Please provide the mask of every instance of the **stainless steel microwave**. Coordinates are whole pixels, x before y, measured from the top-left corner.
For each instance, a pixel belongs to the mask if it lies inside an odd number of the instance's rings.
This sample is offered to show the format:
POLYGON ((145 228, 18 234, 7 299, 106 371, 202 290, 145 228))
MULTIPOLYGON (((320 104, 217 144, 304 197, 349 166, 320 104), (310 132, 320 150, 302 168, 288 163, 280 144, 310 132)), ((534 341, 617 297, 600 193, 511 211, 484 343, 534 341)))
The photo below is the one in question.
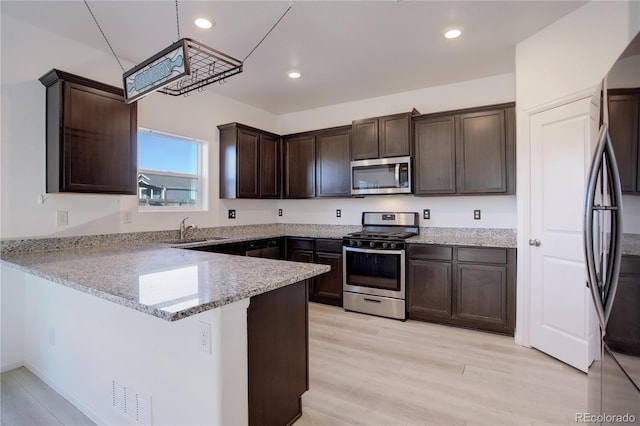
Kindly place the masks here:
POLYGON ((351 164, 351 195, 357 195, 386 194, 404 194, 412 192, 411 183, 411 156, 401 157, 352 161, 351 164))

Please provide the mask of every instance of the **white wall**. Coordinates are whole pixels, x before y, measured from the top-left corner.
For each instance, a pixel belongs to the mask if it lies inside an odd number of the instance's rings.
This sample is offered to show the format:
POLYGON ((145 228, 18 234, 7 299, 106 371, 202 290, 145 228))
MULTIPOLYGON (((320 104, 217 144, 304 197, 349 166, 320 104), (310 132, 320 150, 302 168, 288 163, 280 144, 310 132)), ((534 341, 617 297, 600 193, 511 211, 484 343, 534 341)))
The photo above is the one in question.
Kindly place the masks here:
POLYGON ((152 424, 177 425, 213 425, 248 424, 246 312, 249 301, 245 300, 214 309, 174 322, 169 322, 34 276, 18 272, 24 275, 26 303, 25 365, 98 424, 140 425, 112 405, 112 381, 116 382, 134 392, 151 399, 152 424), (199 321, 205 322, 211 326, 211 354, 199 350, 199 321))
MULTIPOLYGON (((2 14, 1 31, 1 162, 0 237, 58 236, 168 229, 177 229, 181 219, 186 216, 200 226, 214 226, 228 224, 263 223, 276 223, 276 201, 251 201, 243 203, 246 212, 233 221, 228 221, 225 203, 218 200, 218 125, 233 121, 243 122, 271 131, 277 131, 277 117, 264 111, 209 92, 195 93, 187 97, 171 97, 159 94, 152 94, 138 102, 138 126, 209 140, 209 211, 198 212, 150 213, 137 213, 136 196, 69 194, 47 194, 44 204, 38 204, 38 196, 45 192, 45 87, 37 80, 53 67, 120 87, 122 72, 112 56, 6 16, 2 14), (69 226, 59 228, 55 224, 55 213, 58 209, 69 211, 69 226), (123 210, 134 210, 133 224, 123 224, 121 218, 123 210)), ((125 68, 133 65, 124 63, 125 68)))
MULTIPOLYGON (((431 209, 431 220, 421 220, 421 226, 444 227, 516 228, 516 196, 446 197, 419 197, 399 195, 386 196, 371 196, 359 199, 280 200, 277 207, 283 209, 283 215, 279 222, 294 223, 322 223, 355 225, 361 223, 361 211, 417 211, 422 214, 423 209, 431 209), (473 220, 473 209, 480 209, 482 213, 481 220, 473 220), (342 209, 342 218, 336 218, 335 209, 342 209)), ((414 107, 422 114, 515 101, 515 83, 513 74, 505 74, 486 78, 439 86, 297 112, 279 116, 279 133, 285 134, 350 124, 351 120, 409 111, 414 107)))

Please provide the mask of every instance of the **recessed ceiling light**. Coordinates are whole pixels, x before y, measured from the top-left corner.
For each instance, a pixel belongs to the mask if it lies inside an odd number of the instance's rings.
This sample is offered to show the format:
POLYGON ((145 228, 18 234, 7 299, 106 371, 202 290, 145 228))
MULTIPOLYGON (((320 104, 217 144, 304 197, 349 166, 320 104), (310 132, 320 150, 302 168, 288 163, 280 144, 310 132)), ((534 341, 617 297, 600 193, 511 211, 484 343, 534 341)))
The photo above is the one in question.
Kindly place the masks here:
POLYGON ((288 73, 288 76, 293 79, 296 79, 301 77, 301 74, 298 72, 293 71, 288 73))
POLYGON ((213 25, 212 21, 209 20, 205 18, 197 18, 195 21, 195 25, 203 29, 208 29, 212 27, 213 25))
POLYGON ((453 39, 459 37, 461 34, 461 30, 457 29, 453 29, 449 30, 444 34, 445 38, 449 39, 453 39))

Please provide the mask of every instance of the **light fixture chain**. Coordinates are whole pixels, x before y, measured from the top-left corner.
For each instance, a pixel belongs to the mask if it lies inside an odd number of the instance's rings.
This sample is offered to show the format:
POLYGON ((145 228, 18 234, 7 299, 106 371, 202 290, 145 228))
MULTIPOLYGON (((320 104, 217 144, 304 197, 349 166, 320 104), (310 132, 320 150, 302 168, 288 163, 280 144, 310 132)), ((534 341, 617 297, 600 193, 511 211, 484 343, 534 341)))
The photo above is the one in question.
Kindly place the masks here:
POLYGON ((84 2, 92 17, 103 37, 112 53, 119 65, 122 71, 124 72, 125 70, 123 66, 111 45, 100 25, 86 0, 84 0, 84 2))
POLYGON ((276 22, 260 41, 257 44, 246 56, 243 60, 243 64, 247 59, 260 45, 268 36, 275 28, 289 11, 291 9, 292 5, 292 0, 290 0, 289 5, 285 12, 283 14, 276 22))
POLYGON ((180 39, 180 30, 179 17, 178 4, 178 0, 175 1, 176 15, 177 34, 177 37, 179 41, 180 39))

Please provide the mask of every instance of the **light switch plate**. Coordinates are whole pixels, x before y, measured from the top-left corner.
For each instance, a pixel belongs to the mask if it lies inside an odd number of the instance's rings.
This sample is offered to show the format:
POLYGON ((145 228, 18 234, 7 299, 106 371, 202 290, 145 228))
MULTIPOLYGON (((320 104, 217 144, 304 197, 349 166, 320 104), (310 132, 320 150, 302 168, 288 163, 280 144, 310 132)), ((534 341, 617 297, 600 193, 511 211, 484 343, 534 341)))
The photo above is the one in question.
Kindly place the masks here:
POLYGON ((68 226, 68 211, 57 211, 56 214, 56 225, 59 226, 68 226))

